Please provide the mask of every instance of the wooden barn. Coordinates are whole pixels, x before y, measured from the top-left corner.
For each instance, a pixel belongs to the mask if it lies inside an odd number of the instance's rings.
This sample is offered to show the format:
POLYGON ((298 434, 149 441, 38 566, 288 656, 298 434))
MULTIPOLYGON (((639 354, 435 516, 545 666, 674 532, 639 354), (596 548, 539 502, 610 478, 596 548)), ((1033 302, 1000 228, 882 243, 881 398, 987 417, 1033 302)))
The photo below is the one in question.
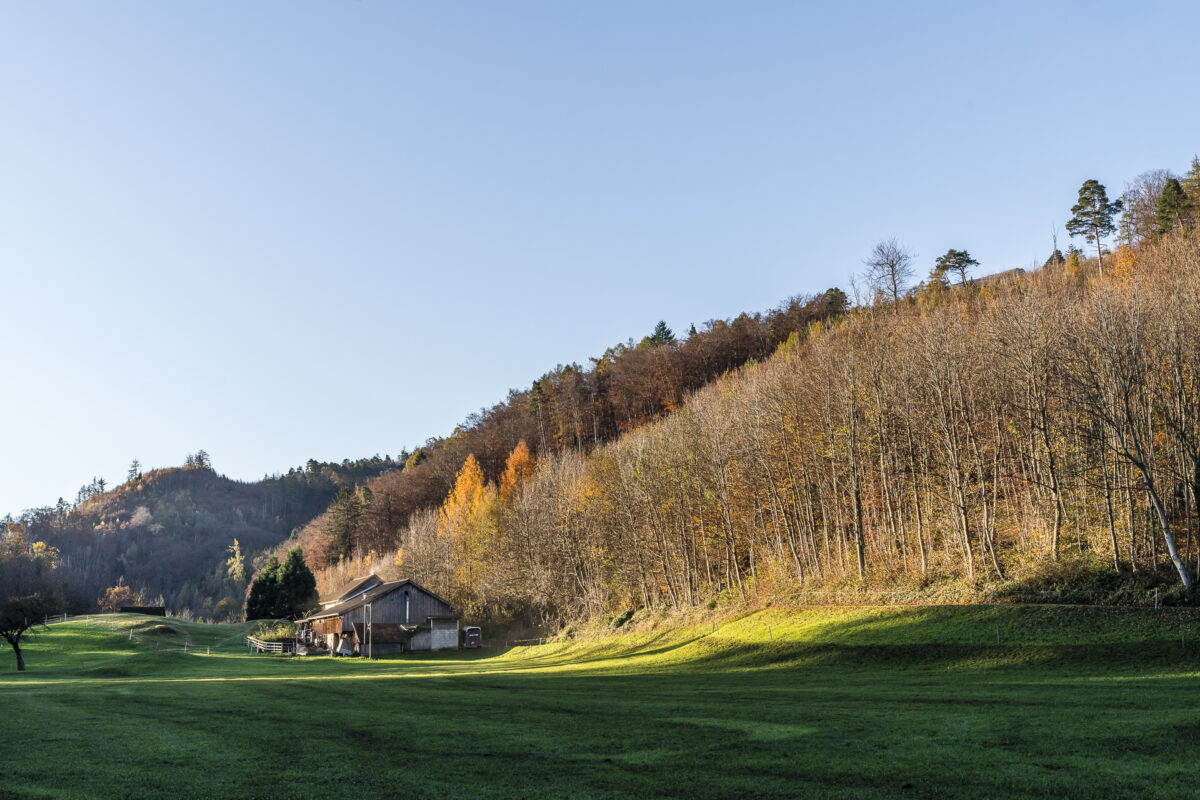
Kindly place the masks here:
POLYGON ((306 643, 321 645, 334 654, 380 654, 453 649, 459 646, 459 622, 452 607, 440 597, 410 580, 386 582, 374 574, 352 581, 329 598, 320 600, 321 609, 298 621, 306 643))

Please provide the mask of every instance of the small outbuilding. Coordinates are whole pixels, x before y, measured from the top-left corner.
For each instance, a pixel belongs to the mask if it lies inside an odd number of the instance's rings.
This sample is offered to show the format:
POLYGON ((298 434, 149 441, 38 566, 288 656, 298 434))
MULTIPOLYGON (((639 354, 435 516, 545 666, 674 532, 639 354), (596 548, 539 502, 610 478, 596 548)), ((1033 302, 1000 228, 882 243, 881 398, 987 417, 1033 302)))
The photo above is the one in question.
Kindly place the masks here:
POLYGON ((123 606, 119 608, 119 613, 131 613, 166 617, 166 609, 162 606, 123 606))
POLYGON ((451 605, 442 598, 411 580, 384 582, 375 574, 354 580, 320 603, 321 609, 297 621, 304 641, 344 655, 398 653, 454 649, 459 646, 459 620, 451 605))

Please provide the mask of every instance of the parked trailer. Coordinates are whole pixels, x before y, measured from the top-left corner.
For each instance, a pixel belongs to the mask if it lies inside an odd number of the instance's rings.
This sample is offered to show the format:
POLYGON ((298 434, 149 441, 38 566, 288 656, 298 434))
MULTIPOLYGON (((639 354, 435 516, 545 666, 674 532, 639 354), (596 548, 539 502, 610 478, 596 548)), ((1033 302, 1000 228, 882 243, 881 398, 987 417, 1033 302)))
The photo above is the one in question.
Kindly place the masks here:
POLYGON ((464 649, 479 648, 482 644, 481 628, 477 626, 464 626, 461 630, 461 639, 460 646, 464 649))

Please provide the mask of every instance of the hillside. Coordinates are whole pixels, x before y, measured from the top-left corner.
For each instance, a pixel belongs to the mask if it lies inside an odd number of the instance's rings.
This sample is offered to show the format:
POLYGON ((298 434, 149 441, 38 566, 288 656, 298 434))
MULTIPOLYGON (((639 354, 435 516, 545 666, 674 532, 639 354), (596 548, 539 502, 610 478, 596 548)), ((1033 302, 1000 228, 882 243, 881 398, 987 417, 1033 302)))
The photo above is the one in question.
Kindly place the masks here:
POLYGON ((173 613, 220 619, 240 617, 247 580, 255 570, 255 560, 324 509, 342 486, 352 485, 397 467, 390 459, 374 458, 340 464, 309 463, 303 468, 253 482, 234 481, 216 473, 204 459, 199 465, 150 470, 104 492, 97 486, 85 487, 77 504, 33 509, 21 517, 30 540, 42 540, 60 551, 60 571, 74 609, 92 609, 106 589, 122 583, 148 603, 165 603, 173 613))
MULTIPOLYGON (((1117 603, 1190 602, 1200 560, 1200 295, 1200 237, 1189 228, 1122 246, 1104 260, 1051 258, 1045 268, 977 284, 929 280, 893 303, 883 298, 790 336, 767 358, 722 375, 674 410, 593 449, 512 449, 498 475, 494 455, 465 454, 452 487, 438 500, 330 566, 327 582, 368 569, 420 579, 475 619, 552 625, 627 608, 692 606, 723 596, 751 603, 798 597, 1056 601, 1117 603)), ((380 492, 328 512, 336 524, 369 515, 380 492)), ((337 528, 325 523, 304 532, 310 545, 337 528)))
MULTIPOLYGON (((730 320, 710 320, 679 338, 662 322, 647 336, 610 347, 585 368, 578 364, 560 365, 536 380, 528 389, 511 391, 504 401, 474 414, 448 436, 431 438, 408 459, 403 470, 388 472, 365 483, 365 492, 356 497, 347 496, 299 534, 310 564, 330 568, 354 562, 395 549, 411 516, 439 505, 450 491, 467 456, 475 458, 487 481, 499 483, 511 453, 521 441, 541 455, 589 452, 681 407, 689 396, 731 370, 768 357, 790 337, 805 336, 810 326, 835 319, 846 311, 847 297, 833 287, 818 296, 794 297, 763 313, 743 313, 730 320)), ((328 577, 327 583, 336 583, 341 577, 328 577)))
POLYGON ((323 797, 352 788, 371 796, 442 797, 679 797, 700 798, 1123 797, 1181 798, 1194 796, 1194 711, 1179 699, 1193 690, 1200 624, 1193 609, 1010 608, 819 608, 681 618, 643 613, 618 630, 529 647, 375 659, 294 658, 247 654, 240 644, 245 625, 199 625, 172 620, 157 651, 144 636, 160 622, 131 614, 53 625, 30 642, 26 674, 0 661, 0 696, 9 712, 0 721, 0 734, 25 746, 0 751, 6 795, 18 798, 323 797))

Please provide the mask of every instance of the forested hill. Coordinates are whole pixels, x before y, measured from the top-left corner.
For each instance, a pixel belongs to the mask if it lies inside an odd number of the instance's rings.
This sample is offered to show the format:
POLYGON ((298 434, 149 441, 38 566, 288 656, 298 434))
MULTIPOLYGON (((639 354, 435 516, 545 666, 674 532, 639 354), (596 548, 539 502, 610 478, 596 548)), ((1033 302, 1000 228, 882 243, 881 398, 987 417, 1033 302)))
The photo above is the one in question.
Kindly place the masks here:
POLYGON ((60 499, 56 506, 30 509, 17 524, 24 524, 29 540, 45 541, 60 551, 60 570, 73 608, 93 608, 99 598, 115 585, 129 588, 118 596, 153 604, 164 603, 174 612, 224 620, 240 618, 247 580, 254 571, 255 558, 323 511, 343 486, 354 486, 399 465, 390 458, 372 458, 335 464, 314 462, 256 482, 234 481, 215 472, 206 453, 201 451, 181 467, 140 471, 135 464, 126 483, 109 489, 97 480, 81 489, 73 504, 60 499))
POLYGON ((431 439, 408 458, 402 470, 387 473, 356 489, 342 491, 329 510, 300 535, 309 563, 321 568, 356 563, 368 554, 394 550, 412 514, 438 506, 445 499, 468 455, 477 461, 487 482, 499 483, 513 449, 522 442, 541 456, 590 451, 682 406, 691 394, 729 371, 770 357, 782 343, 807 336, 811 327, 840 317, 847 309, 847 296, 833 287, 820 295, 792 298, 766 313, 742 314, 731 320, 711 320, 679 337, 662 321, 644 338, 611 347, 584 367, 577 364, 561 365, 539 378, 526 390, 513 390, 503 402, 474 414, 447 437, 431 439))
POLYGON ((894 240, 880 243, 867 263, 873 301, 845 311, 830 296, 792 304, 774 316, 714 325, 679 342, 666 330, 598 359, 592 369, 560 368, 411 459, 407 467, 340 495, 299 537, 324 586, 367 571, 420 580, 474 619, 555 623, 637 607, 804 597, 977 601, 1008 599, 1143 603, 1156 596, 1191 603, 1200 565, 1200 160, 1185 179, 1139 180, 1115 203, 1094 179, 1084 182, 1068 228, 1095 248, 1052 253, 1042 268, 970 279, 976 262, 966 250, 949 250, 915 286, 911 258, 894 240), (1120 213, 1120 235, 1112 252, 1102 247, 1120 213))

